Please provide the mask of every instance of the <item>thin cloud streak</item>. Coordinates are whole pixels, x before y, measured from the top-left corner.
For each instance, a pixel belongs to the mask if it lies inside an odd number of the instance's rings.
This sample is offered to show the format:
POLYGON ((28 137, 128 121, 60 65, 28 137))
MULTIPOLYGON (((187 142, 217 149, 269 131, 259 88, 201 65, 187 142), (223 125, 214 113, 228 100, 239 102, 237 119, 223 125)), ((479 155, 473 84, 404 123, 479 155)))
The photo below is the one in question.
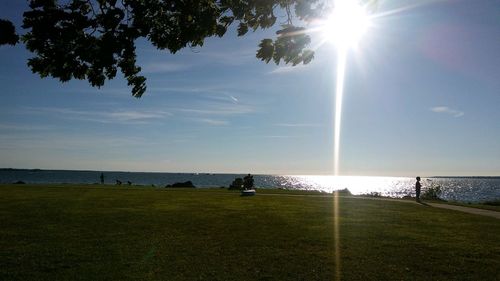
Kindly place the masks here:
POLYGON ((219 63, 233 66, 242 65, 254 60, 255 60, 255 51, 252 47, 252 49, 243 49, 235 51, 221 52, 200 52, 199 55, 206 57, 212 61, 219 63))
POLYGON ((9 131, 41 131, 54 129, 52 128, 54 127, 44 126, 24 125, 18 124, 4 123, 0 123, 0 130, 9 131))
POLYGON ((286 66, 278 67, 273 70, 268 73, 270 74, 281 74, 296 73, 307 69, 311 66, 307 65, 297 65, 295 66, 286 66))
POLYGON ((83 135, 68 135, 61 133, 52 133, 50 134, 39 134, 35 136, 29 135, 0 135, 0 149, 11 149, 15 148, 28 149, 52 149, 56 150, 67 149, 90 149, 98 147, 111 147, 115 148, 120 147, 135 147, 146 144, 147 140, 137 137, 130 137, 124 138, 120 137, 97 135, 93 136, 83 135))
POLYGON ((283 127, 319 127, 323 126, 319 124, 307 123, 276 123, 278 124, 274 124, 274 126, 283 127))
POLYGON ((213 126, 224 126, 229 125, 229 122, 224 120, 220 120, 205 118, 201 118, 199 119, 193 119, 196 121, 207 124, 213 126))
POLYGON ((154 92, 163 92, 170 93, 168 92, 181 93, 200 93, 213 92, 215 88, 211 87, 158 87, 154 88, 149 89, 154 92))
POLYGON ((225 105, 213 107, 208 109, 190 108, 184 108, 174 109, 180 112, 193 114, 208 115, 233 115, 246 114, 254 112, 254 109, 248 106, 246 106, 240 105, 236 106, 233 104, 229 104, 231 105, 225 105))
POLYGON ((296 136, 280 135, 262 135, 264 136, 260 136, 260 138, 273 139, 288 139, 292 138, 293 139, 298 138, 302 138, 302 136, 296 136))
POLYGON ((236 105, 240 100, 236 97, 241 94, 237 91, 227 90, 223 89, 225 88, 208 86, 206 87, 173 87, 153 88, 152 91, 165 93, 172 94, 176 94, 197 95, 201 98, 209 100, 226 102, 230 102, 236 105))
POLYGON ((164 119, 174 114, 164 111, 123 111, 125 110, 108 112, 104 111, 92 111, 76 110, 68 108, 47 108, 43 107, 39 108, 33 107, 26 107, 25 109, 28 113, 43 114, 56 114, 65 117, 69 119, 93 122, 106 123, 116 123, 139 124, 143 124, 148 123, 153 120, 164 119))
POLYGON ((436 106, 438 107, 434 107, 430 108, 431 111, 437 113, 442 113, 451 115, 456 118, 463 116, 465 113, 461 111, 447 107, 448 106, 436 106))
POLYGON ((229 97, 233 102, 234 103, 238 103, 238 99, 235 97, 231 95, 228 95, 229 97))
POLYGON ((184 71, 192 67, 190 65, 182 64, 167 62, 159 63, 161 62, 156 62, 154 63, 150 63, 143 66, 143 72, 146 73, 164 73, 177 72, 184 71))

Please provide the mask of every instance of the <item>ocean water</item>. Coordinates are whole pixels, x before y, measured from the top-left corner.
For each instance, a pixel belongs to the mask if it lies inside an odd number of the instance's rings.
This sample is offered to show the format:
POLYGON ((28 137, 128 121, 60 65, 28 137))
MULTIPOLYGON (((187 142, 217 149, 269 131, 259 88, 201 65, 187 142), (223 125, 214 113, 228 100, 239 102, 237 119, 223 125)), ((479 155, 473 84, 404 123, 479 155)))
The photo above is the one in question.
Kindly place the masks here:
MULTIPOLYGON (((404 177, 375 177, 341 176, 303 176, 281 175, 254 175, 256 188, 274 188, 312 190, 317 190, 328 192, 347 188, 352 193, 357 195, 374 193, 397 198, 415 194, 414 189, 415 179, 404 177)), ((440 185, 442 192, 441 199, 466 202, 475 202, 500 200, 500 177, 435 177, 433 178, 422 178, 422 187, 424 191, 428 187, 440 185)), ((245 174, 215 174, 169 173, 119 172, 104 172, 105 184, 115 184, 117 179, 125 183, 130 180, 134 185, 141 185, 161 187, 177 182, 192 181, 196 187, 212 187, 229 186, 236 177, 243 177, 245 174)), ((67 183, 90 184, 100 182, 100 171, 21 170, 13 170, 5 169, 0 171, 0 183, 10 183, 21 181, 28 183, 67 183)))

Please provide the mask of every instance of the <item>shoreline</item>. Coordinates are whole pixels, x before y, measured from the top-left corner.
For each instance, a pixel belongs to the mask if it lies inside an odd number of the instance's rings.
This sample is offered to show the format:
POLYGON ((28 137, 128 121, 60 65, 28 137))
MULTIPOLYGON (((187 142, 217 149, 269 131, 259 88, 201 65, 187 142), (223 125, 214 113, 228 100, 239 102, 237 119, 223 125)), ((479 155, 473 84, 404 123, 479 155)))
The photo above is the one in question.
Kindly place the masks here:
MULTIPOLYGON (((191 191, 203 191, 226 190, 232 193, 238 193, 238 190, 228 190, 228 187, 209 187, 205 186, 189 187, 167 187, 144 185, 130 185, 124 184, 120 185, 112 184, 78 184, 68 183, 48 184, 44 183, 10 184, 6 184, 0 183, 0 188, 4 186, 35 187, 39 187, 58 188, 62 187, 116 190, 128 189, 135 190, 140 190, 191 191)), ((291 189, 272 187, 256 187, 257 192, 266 195, 274 194, 279 195, 308 196, 333 197, 335 192, 330 193, 318 190, 311 190, 291 189)), ((439 200, 422 200, 422 202, 432 204, 440 204, 487 210, 500 212, 500 199, 495 201, 475 202, 466 202, 439 200)), ((361 199, 367 199, 408 202, 415 202, 415 198, 396 197, 392 197, 367 194, 353 195, 348 189, 338 190, 341 197, 349 197, 361 199)))

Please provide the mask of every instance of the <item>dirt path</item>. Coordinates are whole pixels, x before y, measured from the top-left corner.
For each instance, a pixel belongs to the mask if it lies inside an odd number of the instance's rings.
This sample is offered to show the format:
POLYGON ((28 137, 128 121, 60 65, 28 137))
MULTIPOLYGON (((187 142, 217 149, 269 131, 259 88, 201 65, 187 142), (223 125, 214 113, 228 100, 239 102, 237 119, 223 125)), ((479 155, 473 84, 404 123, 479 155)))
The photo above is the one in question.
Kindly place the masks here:
MULTIPOLYGON (((446 209, 463 212, 472 214, 486 216, 495 218, 500 220, 500 212, 489 210, 461 206, 445 204, 435 203, 428 203, 423 200, 421 203, 411 200, 393 199, 387 198, 371 198, 369 199, 392 201, 409 203, 416 204, 420 204, 437 208, 441 208, 446 209)), ((368 199, 367 197, 363 197, 361 198, 368 199)), ((352 198, 357 198, 353 196, 352 198)))
POLYGON ((480 209, 461 206, 452 205, 435 203, 424 203, 426 204, 433 207, 448 209, 473 214, 492 217, 498 219, 500 219, 500 212, 489 210, 480 209))

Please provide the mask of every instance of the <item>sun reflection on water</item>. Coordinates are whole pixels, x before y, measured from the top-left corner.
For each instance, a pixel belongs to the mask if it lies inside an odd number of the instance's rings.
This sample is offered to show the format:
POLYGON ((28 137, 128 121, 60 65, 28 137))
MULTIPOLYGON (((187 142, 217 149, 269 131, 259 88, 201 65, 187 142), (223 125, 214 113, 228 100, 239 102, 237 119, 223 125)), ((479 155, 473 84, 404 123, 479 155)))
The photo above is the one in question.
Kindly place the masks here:
POLYGON ((291 176, 284 176, 285 187, 290 186, 297 188, 309 190, 318 190, 329 193, 347 188, 353 195, 368 194, 375 192, 380 193, 380 195, 395 197, 402 197, 411 193, 413 190, 415 178, 391 177, 354 176, 346 176, 312 175, 291 176))

